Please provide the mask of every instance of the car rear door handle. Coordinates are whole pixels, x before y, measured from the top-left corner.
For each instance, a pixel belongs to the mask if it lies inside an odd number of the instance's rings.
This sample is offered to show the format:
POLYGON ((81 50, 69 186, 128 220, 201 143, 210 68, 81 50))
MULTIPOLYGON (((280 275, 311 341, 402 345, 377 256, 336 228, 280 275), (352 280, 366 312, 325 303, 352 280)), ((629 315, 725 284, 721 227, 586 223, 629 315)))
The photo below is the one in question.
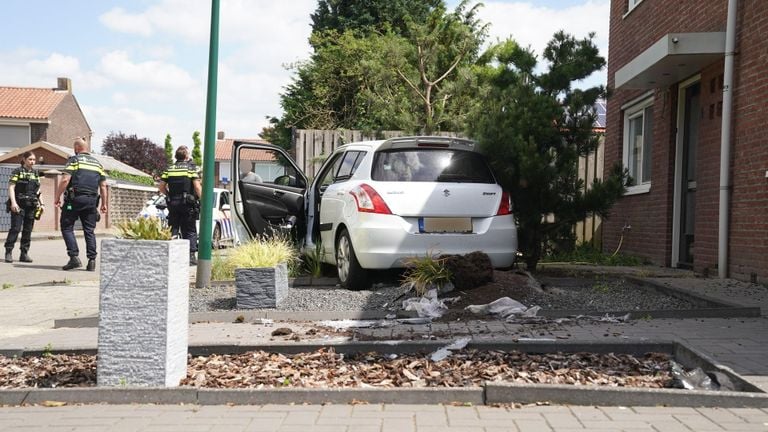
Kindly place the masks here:
POLYGON ((273 192, 273 196, 275 196, 279 197, 283 195, 284 195, 285 192, 277 190, 274 190, 273 192))

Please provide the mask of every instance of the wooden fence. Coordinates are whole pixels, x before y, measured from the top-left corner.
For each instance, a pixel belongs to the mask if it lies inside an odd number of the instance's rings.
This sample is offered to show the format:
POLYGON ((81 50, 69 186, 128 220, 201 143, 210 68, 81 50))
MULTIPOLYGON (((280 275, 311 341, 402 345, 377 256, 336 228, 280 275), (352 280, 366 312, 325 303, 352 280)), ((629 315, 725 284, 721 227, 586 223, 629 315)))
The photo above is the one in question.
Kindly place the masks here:
MULTIPOLYGON (((583 180, 587 188, 590 189, 594 179, 603 179, 604 171, 604 135, 600 140, 599 145, 596 151, 588 156, 580 158, 579 163, 579 178, 583 180)), ((591 216, 582 221, 577 223, 575 227, 576 239, 576 244, 581 244, 592 241, 599 251, 602 247, 601 217, 591 216)))
MULTIPOLYGON (((358 130, 330 130, 296 129, 293 134, 292 146, 296 162, 308 177, 312 178, 320 167, 325 159, 329 155, 338 147, 348 143, 367 140, 386 139, 407 135, 402 131, 380 131, 376 133, 367 134, 358 130)), ((601 139, 599 147, 596 152, 579 160, 579 177, 584 180, 587 188, 591 187, 592 181, 596 178, 603 179, 604 148, 603 139, 601 139)), ((599 217, 590 217, 574 226, 577 244, 594 240, 596 246, 601 247, 601 221, 599 217)), ((440 133, 441 136, 460 136, 455 133, 440 133)))

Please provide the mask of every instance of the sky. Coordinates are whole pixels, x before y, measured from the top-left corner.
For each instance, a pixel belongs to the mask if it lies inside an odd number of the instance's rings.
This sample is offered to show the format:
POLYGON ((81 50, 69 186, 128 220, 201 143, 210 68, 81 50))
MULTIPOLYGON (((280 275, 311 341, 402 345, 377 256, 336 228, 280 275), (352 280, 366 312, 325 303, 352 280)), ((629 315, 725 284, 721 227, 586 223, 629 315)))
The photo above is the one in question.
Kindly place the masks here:
MULTIPOLYGON (((55 88, 57 76, 72 79, 73 91, 94 134, 92 142, 96 151, 109 132, 121 132, 146 137, 162 147, 166 134, 171 134, 174 147, 184 144, 191 145, 193 131, 204 133, 211 3, 207 0, 3 0, 4 21, 0 31, 0 86, 55 88)), ((317 0, 221 0, 216 129, 236 138, 257 138, 269 116, 281 116, 279 96, 292 77, 291 65, 309 57, 310 14, 316 9, 317 0)), ((607 47, 610 0, 538 0, 534 1, 488 0, 481 9, 480 19, 490 24, 488 42, 510 37, 540 53, 554 32, 561 29, 581 38, 594 31, 601 54, 607 58, 607 47)), ((605 84, 607 73, 603 70, 585 80, 585 85, 605 84)), ((450 0, 446 2, 452 9, 458 1, 450 0)))

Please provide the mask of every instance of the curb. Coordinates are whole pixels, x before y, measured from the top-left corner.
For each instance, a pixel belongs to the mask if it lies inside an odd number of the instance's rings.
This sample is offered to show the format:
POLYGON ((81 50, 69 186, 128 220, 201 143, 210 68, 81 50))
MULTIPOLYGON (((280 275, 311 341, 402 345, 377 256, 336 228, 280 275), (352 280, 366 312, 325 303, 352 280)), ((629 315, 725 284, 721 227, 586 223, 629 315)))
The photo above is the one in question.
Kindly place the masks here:
MULTIPOLYGON (((101 387, 44 389, 39 388, 0 390, 0 405, 38 404, 50 401, 93 404, 97 403, 118 404, 143 403, 216 405, 227 404, 239 405, 304 403, 309 404, 389 403, 408 404, 465 404, 480 405, 547 402, 560 404, 618 406, 736 407, 768 408, 768 395, 731 370, 716 364, 708 357, 680 343, 674 342, 621 342, 617 343, 597 342, 502 342, 472 341, 467 348, 545 353, 585 351, 599 353, 616 352, 639 355, 650 351, 665 352, 687 367, 700 367, 726 374, 741 391, 703 391, 668 389, 606 387, 486 382, 477 387, 445 388, 303 388, 267 389, 218 389, 186 387, 165 388, 127 387, 101 387)), ((445 341, 422 341, 412 342, 390 341, 329 344, 278 344, 266 346, 212 345, 189 347, 189 355, 238 353, 259 349, 283 353, 292 353, 312 350, 322 347, 331 347, 339 353, 376 351, 386 353, 429 352, 446 345, 445 341)), ((40 355, 37 351, 19 351, 16 355, 40 355)), ((77 352, 96 352, 92 349, 77 352)))
POLYGON ((483 386, 472 388, 433 388, 411 389, 397 388, 375 389, 348 388, 336 389, 212 389, 180 388, 73 388, 17 390, 0 390, 0 405, 15 405, 40 404, 51 401, 78 404, 177 404, 222 405, 304 404, 350 404, 354 403, 424 405, 446 404, 479 405, 547 403, 591 406, 672 406, 677 407, 768 408, 768 395, 761 393, 727 392, 637 388, 603 388, 595 386, 576 386, 541 384, 503 384, 486 382, 483 386))

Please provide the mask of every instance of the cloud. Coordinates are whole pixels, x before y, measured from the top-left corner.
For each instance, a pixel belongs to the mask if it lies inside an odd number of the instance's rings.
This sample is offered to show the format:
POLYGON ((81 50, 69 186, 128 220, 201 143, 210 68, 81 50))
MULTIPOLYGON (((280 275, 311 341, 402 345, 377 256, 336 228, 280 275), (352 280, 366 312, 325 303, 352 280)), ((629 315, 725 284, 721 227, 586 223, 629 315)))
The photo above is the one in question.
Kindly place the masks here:
POLYGON ((99 73, 82 69, 79 58, 55 52, 51 53, 44 53, 28 49, 19 49, 5 53, 0 52, 0 82, 4 85, 40 87, 55 87, 57 77, 67 77, 72 79, 75 90, 96 90, 101 89, 109 85, 109 80, 99 73))
POLYGON ((153 34, 153 27, 146 14, 133 14, 129 13, 122 8, 117 7, 103 14, 99 18, 100 22, 108 28, 120 32, 139 35, 147 37, 153 34))
MULTIPOLYGON (((483 22, 492 23, 489 32, 489 41, 493 42, 511 37, 522 46, 529 46, 540 56, 555 32, 563 30, 579 38, 586 37, 591 31, 596 33, 594 40, 602 55, 607 59, 609 30, 610 0, 586 0, 577 5, 564 8, 554 8, 536 5, 529 2, 508 2, 491 0, 484 2, 486 6, 480 9, 479 16, 483 22)), ((606 69, 591 76, 589 82, 606 84, 606 69)))
POLYGON ((130 107, 122 107, 106 105, 95 105, 81 104, 84 113, 90 124, 95 125, 93 140, 96 151, 100 151, 101 144, 106 136, 113 132, 122 132, 148 138, 156 144, 162 146, 164 137, 168 133, 172 134, 174 145, 180 145, 190 140, 194 128, 198 126, 187 120, 189 116, 179 116, 175 113, 166 114, 146 111, 141 109, 130 107))
POLYGON ((186 70, 172 63, 154 60, 139 62, 133 61, 125 51, 112 51, 102 57, 99 66, 101 71, 107 76, 116 81, 126 82, 162 90, 179 90, 192 88, 199 85, 198 81, 191 76, 186 70))

